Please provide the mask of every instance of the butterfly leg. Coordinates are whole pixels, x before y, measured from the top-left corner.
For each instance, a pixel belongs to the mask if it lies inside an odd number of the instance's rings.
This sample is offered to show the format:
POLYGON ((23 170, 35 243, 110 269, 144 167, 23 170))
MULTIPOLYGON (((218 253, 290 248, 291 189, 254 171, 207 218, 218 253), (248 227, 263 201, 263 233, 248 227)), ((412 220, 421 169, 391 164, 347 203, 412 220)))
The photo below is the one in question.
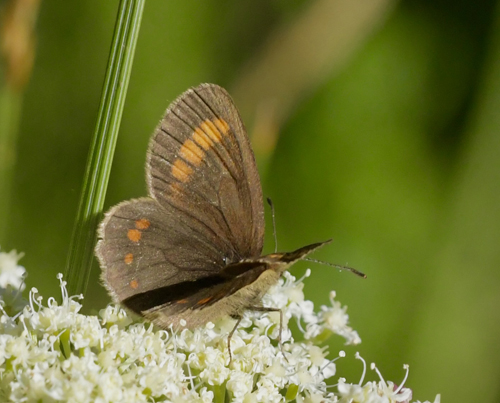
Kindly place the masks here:
POLYGON ((283 318, 283 312, 280 308, 266 307, 253 306, 246 308, 249 310, 257 311, 262 312, 279 312, 280 316, 279 333, 278 341, 280 349, 281 352, 286 361, 288 361, 284 353, 282 341, 283 318))
POLYGON ((231 316, 234 317, 232 318, 237 320, 233 328, 229 334, 227 339, 228 351, 230 359, 228 365, 228 366, 231 364, 232 360, 232 354, 230 345, 231 339, 236 330, 240 323, 242 319, 242 316, 231 316))

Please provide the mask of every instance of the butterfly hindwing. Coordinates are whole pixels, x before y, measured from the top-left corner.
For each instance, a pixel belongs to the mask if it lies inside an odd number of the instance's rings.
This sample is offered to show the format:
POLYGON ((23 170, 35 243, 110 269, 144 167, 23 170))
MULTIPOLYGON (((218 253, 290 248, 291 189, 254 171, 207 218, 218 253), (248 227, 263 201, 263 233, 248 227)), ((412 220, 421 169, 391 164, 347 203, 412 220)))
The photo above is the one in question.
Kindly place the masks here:
POLYGON ((156 201, 150 198, 142 198, 121 203, 108 212, 100 228, 99 235, 101 239, 95 249, 103 270, 103 280, 116 301, 121 301, 135 294, 148 291, 187 280, 193 280, 219 272, 225 266, 223 255, 201 229, 197 230, 196 226, 186 227, 182 222, 181 217, 165 209, 156 201))

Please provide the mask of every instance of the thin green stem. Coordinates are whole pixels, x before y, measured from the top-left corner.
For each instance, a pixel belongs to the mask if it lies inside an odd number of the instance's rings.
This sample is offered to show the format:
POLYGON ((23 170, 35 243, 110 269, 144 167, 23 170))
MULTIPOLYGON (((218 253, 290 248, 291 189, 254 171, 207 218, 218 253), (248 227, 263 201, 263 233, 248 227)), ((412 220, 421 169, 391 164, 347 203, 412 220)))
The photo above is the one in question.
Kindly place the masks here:
POLYGON ((22 98, 22 94, 5 85, 0 92, 0 196, 0 247, 6 241, 7 225, 10 207, 12 180, 14 169, 16 153, 16 141, 18 133, 21 112, 22 98))
POLYGON ((96 238, 96 227, 102 211, 118 133, 132 66, 145 0, 122 0, 120 4, 102 94, 96 127, 87 163, 86 172, 77 216, 73 232, 66 268, 66 278, 70 295, 85 293, 90 275, 96 238))

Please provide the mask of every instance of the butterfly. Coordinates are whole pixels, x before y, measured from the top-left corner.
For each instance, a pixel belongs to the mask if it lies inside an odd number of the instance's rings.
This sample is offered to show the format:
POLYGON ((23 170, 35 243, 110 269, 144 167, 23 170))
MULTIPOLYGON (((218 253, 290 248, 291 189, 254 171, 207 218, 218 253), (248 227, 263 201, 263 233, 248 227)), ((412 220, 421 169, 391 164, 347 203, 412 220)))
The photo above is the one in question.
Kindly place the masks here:
POLYGON ((261 299, 287 268, 329 241, 311 244, 291 252, 262 255, 264 235, 264 209, 261 184, 253 152, 240 115, 229 94, 222 88, 213 84, 202 84, 184 92, 169 107, 152 135, 147 152, 146 173, 148 196, 123 202, 113 207, 106 213, 98 231, 96 254, 102 269, 102 281, 114 300, 163 328, 182 325, 195 328, 228 315, 239 320, 246 310, 280 311, 275 308, 262 308, 261 299))

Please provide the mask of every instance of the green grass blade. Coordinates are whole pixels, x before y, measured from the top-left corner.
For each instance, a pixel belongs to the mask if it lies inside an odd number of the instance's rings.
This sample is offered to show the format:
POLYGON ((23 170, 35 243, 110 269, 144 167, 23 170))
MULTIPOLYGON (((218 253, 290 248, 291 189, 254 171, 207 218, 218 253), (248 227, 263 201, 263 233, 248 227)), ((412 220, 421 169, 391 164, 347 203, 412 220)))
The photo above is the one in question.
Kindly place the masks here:
POLYGON ((69 294, 84 294, 89 280, 93 258, 93 254, 96 237, 96 227, 102 211, 118 133, 134 55, 145 0, 122 0, 120 4, 112 43, 96 126, 88 159, 80 202, 72 237, 66 267, 66 276, 69 294))

